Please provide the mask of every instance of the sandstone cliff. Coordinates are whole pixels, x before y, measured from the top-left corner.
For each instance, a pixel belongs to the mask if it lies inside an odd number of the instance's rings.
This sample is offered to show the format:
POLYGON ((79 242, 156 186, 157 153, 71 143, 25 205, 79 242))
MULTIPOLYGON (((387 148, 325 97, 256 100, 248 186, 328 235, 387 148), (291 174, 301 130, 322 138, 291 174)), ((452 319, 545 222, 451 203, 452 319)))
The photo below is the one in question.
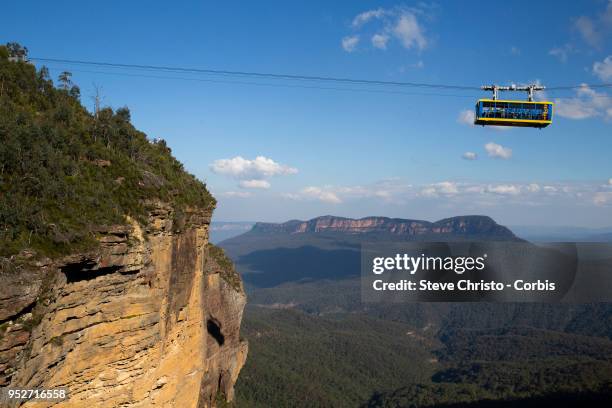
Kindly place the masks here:
POLYGON ((359 219, 354 219, 331 216, 323 216, 306 221, 294 220, 279 224, 269 223, 256 223, 251 231, 262 233, 286 233, 293 234, 308 233, 337 232, 353 234, 361 234, 382 233, 410 237, 451 234, 455 236, 468 235, 473 237, 484 234, 487 238, 516 239, 515 235, 507 228, 498 224, 488 216, 459 216, 432 222, 417 220, 382 217, 367 217, 359 219))
POLYGON ((0 385, 16 388, 68 388, 70 399, 57 403, 26 403, 21 406, 47 407, 214 407, 220 401, 232 401, 234 384, 247 356, 247 343, 240 338, 240 325, 246 300, 241 281, 218 249, 208 244, 208 230, 211 214, 210 210, 186 210, 179 224, 171 206, 157 202, 148 213, 148 221, 143 224, 130 220, 126 226, 102 227, 98 233, 100 248, 51 260, 36 260, 25 252, 2 265, 0 280, 0 385))

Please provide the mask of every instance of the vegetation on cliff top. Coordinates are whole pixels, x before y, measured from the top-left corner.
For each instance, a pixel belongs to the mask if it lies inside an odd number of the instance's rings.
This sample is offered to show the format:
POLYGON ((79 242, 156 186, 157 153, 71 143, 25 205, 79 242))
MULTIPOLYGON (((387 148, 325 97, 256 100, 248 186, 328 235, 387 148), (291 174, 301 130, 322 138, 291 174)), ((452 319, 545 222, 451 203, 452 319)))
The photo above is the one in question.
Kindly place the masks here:
POLYGON ((170 149, 163 140, 150 140, 130 123, 130 112, 126 107, 115 110, 109 107, 97 107, 94 113, 88 112, 80 101, 80 88, 71 82, 70 73, 64 72, 59 76, 57 88, 53 83, 45 66, 38 70, 31 64, 9 58, 26 55, 26 50, 15 43, 0 47, 0 256, 9 256, 30 248, 39 254, 54 256, 95 245, 95 231, 99 226, 125 223, 126 214, 143 222, 147 213, 146 203, 152 200, 160 200, 171 204, 178 211, 187 207, 212 208, 216 203, 205 185, 184 169, 182 164, 172 156, 170 149))
POLYGON ((222 248, 212 244, 208 244, 208 250, 209 254, 215 261, 220 268, 220 273, 222 278, 233 288, 238 291, 242 291, 242 283, 240 275, 236 271, 234 265, 231 260, 226 254, 222 248))

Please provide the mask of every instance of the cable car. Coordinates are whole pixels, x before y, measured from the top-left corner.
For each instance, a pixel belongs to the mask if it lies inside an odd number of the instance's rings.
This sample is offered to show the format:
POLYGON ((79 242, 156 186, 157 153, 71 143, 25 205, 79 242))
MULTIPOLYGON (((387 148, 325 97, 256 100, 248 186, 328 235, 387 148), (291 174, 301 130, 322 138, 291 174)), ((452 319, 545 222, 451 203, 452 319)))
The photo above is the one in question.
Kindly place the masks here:
POLYGON ((552 123, 553 107, 553 102, 538 102, 507 100, 479 99, 475 108, 475 118, 474 123, 478 125, 512 126, 527 127, 544 128, 552 123))
POLYGON ((554 103, 546 101, 533 101, 533 91, 538 90, 542 90, 545 88, 541 86, 532 85, 525 87, 509 86, 511 87, 501 87, 494 85, 492 86, 482 86, 483 90, 493 90, 493 99, 481 99, 476 103, 474 124, 486 126, 487 125, 504 126, 525 127, 544 128, 552 123, 554 103), (524 91, 529 91, 529 98, 527 101, 521 100, 498 100, 497 95, 499 90, 524 91))

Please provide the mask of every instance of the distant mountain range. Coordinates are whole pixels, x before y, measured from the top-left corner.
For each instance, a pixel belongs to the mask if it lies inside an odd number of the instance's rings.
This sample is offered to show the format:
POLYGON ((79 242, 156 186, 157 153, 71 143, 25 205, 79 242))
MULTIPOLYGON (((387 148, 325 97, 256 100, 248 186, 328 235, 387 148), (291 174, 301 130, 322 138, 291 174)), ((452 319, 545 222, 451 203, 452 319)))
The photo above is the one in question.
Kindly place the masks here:
POLYGON ((288 282, 323 279, 340 279, 359 276, 360 270, 360 247, 364 242, 385 241, 416 241, 427 242, 470 241, 522 241, 511 230, 497 223, 488 216, 473 215, 452 217, 434 222, 420 220, 379 217, 369 217, 354 219, 327 215, 306 221, 294 220, 282 223, 257 223, 247 232, 218 243, 232 259, 247 285, 247 289, 271 287, 288 282))
POLYGON ((448 218, 434 222, 419 220, 382 217, 367 217, 359 219, 354 219, 327 215, 306 221, 294 220, 283 223, 256 223, 250 232, 268 234, 272 233, 283 234, 327 233, 325 232, 351 234, 385 234, 399 237, 414 238, 444 238, 448 236, 461 237, 468 237, 472 239, 481 239, 479 238, 510 240, 518 239, 509 229, 498 224, 488 216, 473 215, 448 218))

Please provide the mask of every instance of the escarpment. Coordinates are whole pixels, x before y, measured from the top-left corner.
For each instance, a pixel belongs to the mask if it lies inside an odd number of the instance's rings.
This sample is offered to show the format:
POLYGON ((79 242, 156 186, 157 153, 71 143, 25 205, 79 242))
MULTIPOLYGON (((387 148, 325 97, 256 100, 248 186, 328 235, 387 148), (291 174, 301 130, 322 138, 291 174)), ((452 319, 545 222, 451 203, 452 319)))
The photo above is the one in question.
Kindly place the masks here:
POLYGON ((186 171, 163 139, 151 139, 132 125, 129 108, 99 107, 91 114, 81 102, 79 87, 71 82, 67 71, 56 88, 45 67, 38 68, 11 53, 28 51, 17 44, 0 47, 0 77, 4 83, 0 95, 0 307, 0 387, 27 389, 67 389, 69 397, 66 401, 26 402, 21 406, 94 407, 211 407, 233 398, 233 386, 246 357, 247 344, 239 338, 240 323, 246 299, 240 278, 222 251, 208 243, 208 232, 212 210, 216 203, 205 184, 186 171))
POLYGON ((208 230, 211 214, 210 209, 189 209, 182 212, 179 222, 172 206, 156 201, 149 209, 145 223, 128 219, 128 224, 98 229, 99 246, 95 249, 75 253, 55 259, 40 258, 26 252, 3 262, 0 280, 0 386, 15 388, 67 388, 70 399, 59 402, 27 402, 21 406, 94 407, 214 407, 220 401, 232 401, 234 384, 247 356, 247 343, 240 338, 240 324, 246 299, 240 279, 221 251, 208 243, 208 230))
POLYGON ((474 237, 480 235, 486 236, 488 240, 494 238, 510 240, 517 240, 516 236, 507 228, 498 224, 488 216, 473 216, 459 216, 445 219, 434 222, 419 220, 382 217, 368 217, 356 219, 332 216, 323 216, 306 221, 294 220, 279 224, 271 223, 257 223, 252 227, 252 232, 259 233, 274 233, 297 234, 320 233, 369 234, 388 234, 399 237, 416 238, 423 238, 451 236, 455 237, 467 236, 474 237))

